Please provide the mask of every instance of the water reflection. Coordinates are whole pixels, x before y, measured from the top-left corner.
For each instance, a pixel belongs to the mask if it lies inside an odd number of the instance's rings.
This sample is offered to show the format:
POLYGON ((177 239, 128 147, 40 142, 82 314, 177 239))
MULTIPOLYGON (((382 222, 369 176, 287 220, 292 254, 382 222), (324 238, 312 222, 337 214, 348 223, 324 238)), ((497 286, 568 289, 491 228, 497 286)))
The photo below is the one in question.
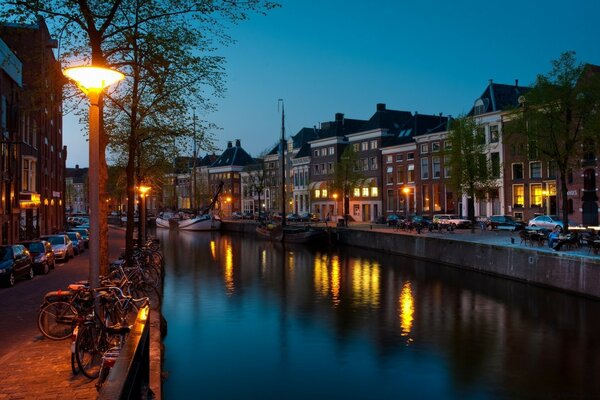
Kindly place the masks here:
POLYGON ((353 249, 334 251, 315 251, 298 246, 284 246, 243 237, 206 233, 158 231, 163 243, 167 269, 163 310, 169 323, 166 366, 170 376, 165 385, 165 398, 184 398, 197 391, 205 398, 396 398, 400 392, 407 398, 523 398, 556 396, 571 398, 594 397, 600 393, 599 303, 552 291, 409 259, 353 249))

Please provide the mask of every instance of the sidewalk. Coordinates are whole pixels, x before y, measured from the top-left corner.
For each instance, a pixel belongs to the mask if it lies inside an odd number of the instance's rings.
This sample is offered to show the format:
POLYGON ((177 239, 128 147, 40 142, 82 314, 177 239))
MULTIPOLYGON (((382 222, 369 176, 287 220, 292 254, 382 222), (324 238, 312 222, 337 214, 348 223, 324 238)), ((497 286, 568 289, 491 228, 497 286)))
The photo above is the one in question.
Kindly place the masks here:
POLYGON ((600 254, 597 255, 590 251, 587 246, 580 246, 579 248, 569 249, 564 248, 557 252, 548 247, 547 244, 543 246, 525 244, 521 242, 518 232, 502 231, 493 231, 476 229, 472 234, 471 229, 457 229, 451 232, 444 231, 440 232, 431 232, 424 230, 419 234, 414 231, 393 230, 395 229, 382 224, 374 224, 351 222, 348 229, 369 230, 394 234, 405 235, 419 235, 423 237, 436 237, 445 239, 479 243, 484 243, 499 246, 518 248, 524 248, 537 251, 551 253, 563 256, 588 257, 600 258, 600 254))
MULTIPOLYGON (((2 382, 0 386, 0 400, 11 399, 32 399, 36 400, 57 399, 95 399, 97 395, 95 384, 96 380, 90 380, 81 374, 73 375, 70 363, 70 340, 54 341, 44 338, 38 330, 28 330, 34 334, 28 334, 20 343, 0 358, 0 365, 2 365, 2 382)), ((160 312, 153 307, 150 317, 150 328, 151 388, 156 394, 155 398, 160 399, 161 348, 160 325, 160 312)), ((75 258, 64 266, 59 265, 48 277, 61 274, 61 268, 72 267, 71 263, 79 262, 77 269, 81 270, 81 279, 85 279, 87 274, 87 268, 80 266, 88 264, 87 260, 75 258)), ((119 237, 113 245, 109 245, 110 259, 116 259, 124 246, 119 237)), ((28 315, 32 312, 23 313, 17 318, 30 320, 30 325, 35 327, 37 315, 28 315)), ((42 281, 46 276, 40 276, 30 282, 42 281)), ((109 229, 109 235, 117 230, 109 229)), ((15 288, 23 283, 19 282, 15 288)))

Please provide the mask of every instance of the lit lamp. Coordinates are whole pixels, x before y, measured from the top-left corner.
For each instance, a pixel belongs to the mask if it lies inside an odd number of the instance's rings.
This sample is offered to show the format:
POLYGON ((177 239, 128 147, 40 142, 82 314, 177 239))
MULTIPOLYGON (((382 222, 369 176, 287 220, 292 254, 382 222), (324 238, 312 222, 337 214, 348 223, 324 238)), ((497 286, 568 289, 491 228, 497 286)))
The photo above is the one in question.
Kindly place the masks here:
POLYGON ((139 221, 138 236, 138 242, 140 249, 143 243, 146 238, 146 202, 147 194, 151 188, 147 186, 141 185, 138 188, 140 199, 139 221))
POLYGON ((89 116, 89 173, 88 177, 89 187, 90 230, 89 255, 89 283, 92 288, 98 287, 99 283, 100 263, 100 245, 101 241, 99 224, 100 212, 99 170, 100 166, 99 136, 100 132, 99 98, 104 88, 124 78, 122 73, 110 69, 95 67, 76 67, 64 69, 64 76, 76 82, 81 91, 87 95, 90 101, 89 116))
POLYGON ((334 214, 337 216, 337 204, 338 194, 336 193, 334 193, 333 196, 335 204, 334 214))
POLYGON ((408 187, 404 187, 402 190, 406 197, 405 202, 405 217, 408 218, 409 208, 409 196, 410 190, 408 187))
POLYGON ((542 201, 544 208, 545 214, 549 214, 548 206, 549 196, 549 191, 547 190, 543 190, 542 193, 542 201))
POLYGON ((226 199, 226 203, 228 204, 229 212, 229 216, 233 215, 232 214, 232 206, 231 202, 232 200, 230 196, 229 195, 226 199))

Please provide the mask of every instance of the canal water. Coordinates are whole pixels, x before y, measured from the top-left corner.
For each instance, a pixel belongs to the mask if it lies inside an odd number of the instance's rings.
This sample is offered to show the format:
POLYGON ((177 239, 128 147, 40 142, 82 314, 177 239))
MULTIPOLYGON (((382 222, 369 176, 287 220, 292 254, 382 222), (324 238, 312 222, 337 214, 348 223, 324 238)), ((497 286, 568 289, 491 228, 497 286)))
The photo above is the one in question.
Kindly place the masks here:
POLYGON ((600 398, 600 302, 550 290, 421 261, 351 248, 330 249, 276 244, 250 237, 208 232, 182 232, 158 230, 166 261, 163 313, 169 324, 165 343, 165 399, 459 399, 600 398))

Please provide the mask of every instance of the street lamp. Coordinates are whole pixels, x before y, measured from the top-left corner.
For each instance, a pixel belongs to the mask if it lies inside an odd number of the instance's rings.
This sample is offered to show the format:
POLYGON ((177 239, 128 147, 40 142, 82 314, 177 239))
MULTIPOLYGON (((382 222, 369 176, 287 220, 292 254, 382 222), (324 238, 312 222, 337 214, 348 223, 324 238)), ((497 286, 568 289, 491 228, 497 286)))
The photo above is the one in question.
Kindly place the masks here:
POLYGON ((408 218, 409 206, 409 196, 410 190, 408 187, 404 187, 402 190, 406 197, 405 202, 405 217, 408 218))
POLYGON ((89 283, 92 288, 96 288, 99 284, 100 262, 100 245, 105 239, 100 237, 100 184, 99 179, 100 157, 100 144, 99 140, 100 130, 100 118, 99 99, 104 88, 124 78, 122 73, 110 69, 95 67, 76 67, 64 69, 64 75, 76 82, 81 91, 87 95, 90 101, 89 116, 89 170, 88 174, 90 218, 89 265, 89 283))
POLYGON ((146 238, 146 203, 147 193, 150 191, 151 187, 145 186, 142 184, 139 185, 138 190, 140 198, 139 209, 139 215, 138 238, 138 245, 140 249, 143 243, 146 238))
POLYGON ((338 194, 336 193, 334 193, 333 196, 335 204, 334 210, 334 214, 337 218, 337 204, 338 194))

